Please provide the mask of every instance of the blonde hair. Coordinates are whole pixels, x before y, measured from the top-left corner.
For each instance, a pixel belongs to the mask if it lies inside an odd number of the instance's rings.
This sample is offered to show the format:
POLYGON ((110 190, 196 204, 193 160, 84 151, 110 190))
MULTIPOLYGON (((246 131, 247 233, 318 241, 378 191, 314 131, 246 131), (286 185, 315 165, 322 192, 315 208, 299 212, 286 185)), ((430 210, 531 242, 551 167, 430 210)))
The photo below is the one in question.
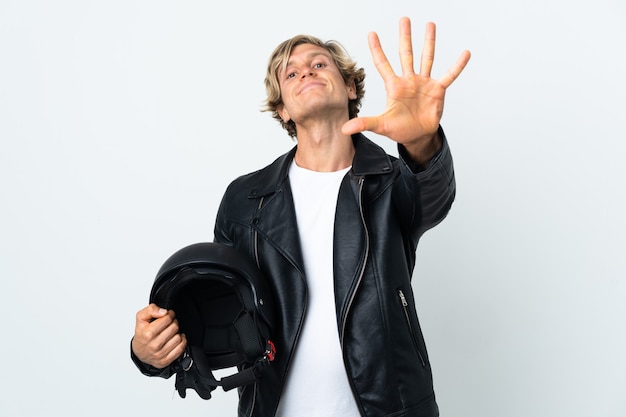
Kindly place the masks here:
POLYGON ((339 70, 346 85, 354 83, 356 91, 356 98, 349 100, 348 107, 350 120, 358 115, 361 105, 361 100, 364 95, 364 84, 365 72, 363 68, 357 68, 356 62, 352 60, 342 45, 336 41, 323 41, 318 38, 308 35, 298 35, 279 44, 270 56, 265 79, 265 85, 267 97, 262 110, 272 112, 272 117, 277 120, 292 138, 296 138, 296 127, 293 121, 284 122, 276 110, 283 104, 278 75, 286 68, 289 57, 296 46, 304 44, 312 44, 323 48, 330 53, 331 57, 339 70))

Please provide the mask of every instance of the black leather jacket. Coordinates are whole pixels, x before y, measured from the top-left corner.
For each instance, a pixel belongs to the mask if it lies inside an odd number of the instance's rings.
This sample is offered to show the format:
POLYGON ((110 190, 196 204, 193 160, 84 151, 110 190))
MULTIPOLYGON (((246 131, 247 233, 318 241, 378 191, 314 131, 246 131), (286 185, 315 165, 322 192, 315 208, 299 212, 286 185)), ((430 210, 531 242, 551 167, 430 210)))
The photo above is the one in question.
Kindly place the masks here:
MULTIPOLYGON (((371 417, 394 416, 431 417, 439 415, 433 389, 431 368, 415 308, 411 282, 418 240, 425 231, 439 223, 447 214, 456 194, 452 158, 442 129, 443 147, 423 172, 412 165, 403 148, 399 147, 400 159, 387 155, 384 150, 360 134, 353 137, 356 150, 351 169, 342 182, 337 203, 334 238, 334 268, 337 324, 347 375, 361 415, 371 417)), ((258 383, 240 389, 239 417, 273 417, 276 411, 289 367, 307 311, 307 286, 288 174, 288 169, 295 152, 295 148, 265 168, 237 179, 230 184, 222 200, 215 226, 215 240, 234 246, 251 257, 272 282, 279 321, 274 331, 277 351, 276 359, 258 383)), ((311 381, 323 385, 326 381, 311 381)))
MULTIPOLYGON (((431 368, 415 308, 411 282, 417 244, 421 235, 445 218, 454 199, 455 185, 452 158, 442 130, 443 147, 423 172, 411 162, 403 148, 399 147, 400 159, 387 155, 384 150, 360 134, 353 137, 356 150, 352 167, 341 184, 337 203, 334 238, 334 270, 337 322, 347 375, 361 415, 369 417, 434 417, 439 415, 433 389, 431 368)), ((215 226, 215 241, 234 246, 253 259, 271 281, 278 318, 273 335, 277 351, 275 360, 264 372, 260 381, 240 389, 239 417, 273 417, 276 412, 287 374, 307 310, 307 286, 287 169, 295 154, 295 148, 262 170, 240 177, 230 184, 222 200, 215 226)), ((131 352, 132 359, 145 375, 171 377, 173 368, 157 369, 141 363, 131 352)), ((326 381, 311 381, 323 385, 326 381)))

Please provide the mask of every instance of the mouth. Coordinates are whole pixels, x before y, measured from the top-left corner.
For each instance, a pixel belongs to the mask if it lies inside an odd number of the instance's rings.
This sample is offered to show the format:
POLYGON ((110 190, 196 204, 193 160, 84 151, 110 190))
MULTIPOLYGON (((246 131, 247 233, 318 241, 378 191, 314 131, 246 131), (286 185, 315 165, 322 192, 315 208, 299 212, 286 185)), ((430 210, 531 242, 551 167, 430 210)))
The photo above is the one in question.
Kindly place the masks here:
POLYGON ((314 82, 309 82, 302 86, 298 91, 298 95, 303 93, 311 89, 318 87, 323 86, 323 83, 312 81, 314 82))

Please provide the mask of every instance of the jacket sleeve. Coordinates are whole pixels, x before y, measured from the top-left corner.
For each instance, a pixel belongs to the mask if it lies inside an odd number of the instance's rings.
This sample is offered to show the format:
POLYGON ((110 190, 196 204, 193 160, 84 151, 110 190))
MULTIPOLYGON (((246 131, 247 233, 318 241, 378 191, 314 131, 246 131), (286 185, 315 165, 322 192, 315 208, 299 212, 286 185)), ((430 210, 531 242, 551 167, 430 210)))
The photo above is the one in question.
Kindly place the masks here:
POLYGON ((443 131, 440 126, 439 133, 443 143, 442 147, 429 163, 425 170, 410 159, 406 150, 402 145, 398 145, 401 175, 404 187, 400 187, 402 196, 398 200, 400 204, 407 204, 408 201, 412 201, 412 213, 409 227, 415 232, 417 240, 425 232, 440 223, 447 215, 455 198, 456 190, 453 161, 448 142, 443 131))
POLYGON ((175 368, 171 365, 162 369, 156 368, 140 361, 138 357, 134 353, 131 346, 130 352, 131 356, 131 359, 137 367, 141 373, 147 376, 155 376, 164 378, 168 378, 172 376, 175 372, 175 368))
POLYGON ((227 206, 230 200, 229 196, 229 192, 233 186, 233 182, 227 188, 222 198, 216 217, 214 228, 214 242, 224 244, 231 246, 233 243, 229 232, 227 223, 226 214, 229 210, 227 206))

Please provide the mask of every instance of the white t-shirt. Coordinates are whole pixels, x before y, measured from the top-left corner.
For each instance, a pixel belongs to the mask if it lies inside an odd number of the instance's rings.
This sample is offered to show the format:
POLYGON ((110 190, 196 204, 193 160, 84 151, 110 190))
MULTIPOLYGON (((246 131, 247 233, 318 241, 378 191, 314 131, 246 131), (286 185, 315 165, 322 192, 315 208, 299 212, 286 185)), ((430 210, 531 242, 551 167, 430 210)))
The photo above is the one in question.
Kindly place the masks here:
POLYGON ((278 417, 360 417, 347 377, 340 345, 336 315, 333 278, 333 240, 335 212, 340 184, 349 168, 334 172, 316 172, 299 167, 292 161, 289 173, 308 286, 308 303, 304 323, 290 367, 286 385, 282 395, 277 414, 278 417))

